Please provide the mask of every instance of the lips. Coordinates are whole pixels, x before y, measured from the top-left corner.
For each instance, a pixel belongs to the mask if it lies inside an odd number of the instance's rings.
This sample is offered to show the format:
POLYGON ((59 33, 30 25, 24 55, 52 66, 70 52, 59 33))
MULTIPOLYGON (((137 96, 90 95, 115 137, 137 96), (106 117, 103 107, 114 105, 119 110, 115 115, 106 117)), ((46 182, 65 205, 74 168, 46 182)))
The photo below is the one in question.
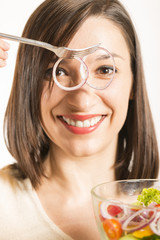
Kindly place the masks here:
POLYGON ((95 130, 101 124, 105 117, 105 115, 97 115, 94 114, 90 115, 72 115, 58 116, 59 119, 67 129, 73 133, 78 134, 86 134, 91 132, 95 130))

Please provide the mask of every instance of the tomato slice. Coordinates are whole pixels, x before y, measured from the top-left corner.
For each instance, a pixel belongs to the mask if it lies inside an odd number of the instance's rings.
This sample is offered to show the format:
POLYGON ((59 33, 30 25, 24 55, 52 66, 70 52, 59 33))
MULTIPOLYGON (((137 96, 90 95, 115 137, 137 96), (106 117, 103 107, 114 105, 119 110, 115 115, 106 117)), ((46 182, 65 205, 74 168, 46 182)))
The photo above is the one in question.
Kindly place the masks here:
POLYGON ((118 206, 114 205, 109 205, 107 208, 108 213, 112 216, 114 217, 118 215, 118 214, 122 212, 122 208, 118 206))
POLYGON ((158 204, 154 206, 156 207, 158 212, 160 211, 160 204, 158 204))
POLYGON ((118 240, 121 236, 122 235, 122 231, 121 224, 115 219, 105 219, 103 222, 103 228, 105 232, 110 240, 118 240))

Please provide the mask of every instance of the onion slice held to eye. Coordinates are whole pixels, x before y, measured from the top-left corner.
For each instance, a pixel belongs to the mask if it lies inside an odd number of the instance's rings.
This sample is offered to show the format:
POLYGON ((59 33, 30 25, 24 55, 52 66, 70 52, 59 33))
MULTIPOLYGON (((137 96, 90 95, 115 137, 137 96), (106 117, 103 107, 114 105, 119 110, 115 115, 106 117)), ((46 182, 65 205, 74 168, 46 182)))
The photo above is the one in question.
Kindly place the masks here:
POLYGON ((128 217, 122 225, 122 228, 124 231, 131 232, 139 230, 152 223, 154 220, 156 216, 156 210, 151 208, 150 209, 146 208, 145 210, 144 208, 135 212, 128 217))

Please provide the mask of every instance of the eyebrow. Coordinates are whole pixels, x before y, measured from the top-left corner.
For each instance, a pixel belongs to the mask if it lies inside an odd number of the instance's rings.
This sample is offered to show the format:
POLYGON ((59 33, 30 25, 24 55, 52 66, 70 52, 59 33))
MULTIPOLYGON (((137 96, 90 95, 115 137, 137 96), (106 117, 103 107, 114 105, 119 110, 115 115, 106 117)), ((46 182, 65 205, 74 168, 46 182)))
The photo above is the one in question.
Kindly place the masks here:
MULTIPOLYGON (((106 53, 106 54, 101 55, 97 57, 97 60, 109 59, 110 57, 110 55, 106 53)), ((119 58, 123 60, 126 60, 121 56, 116 53, 112 52, 110 53, 113 58, 119 58)), ((56 62, 57 58, 57 57, 54 56, 51 61, 49 65, 52 64, 54 64, 56 62)), ((63 59, 63 63, 65 63, 65 59, 63 59)))
POLYGON ((121 58, 123 60, 125 59, 121 56, 115 53, 111 53, 112 56, 115 57, 121 58))
MULTIPOLYGON (((104 54, 99 56, 98 55, 97 60, 107 59, 110 58, 110 55, 106 54, 104 54)), ((115 58, 117 57, 123 60, 125 59, 121 56, 115 53, 111 53, 111 56, 115 58)))

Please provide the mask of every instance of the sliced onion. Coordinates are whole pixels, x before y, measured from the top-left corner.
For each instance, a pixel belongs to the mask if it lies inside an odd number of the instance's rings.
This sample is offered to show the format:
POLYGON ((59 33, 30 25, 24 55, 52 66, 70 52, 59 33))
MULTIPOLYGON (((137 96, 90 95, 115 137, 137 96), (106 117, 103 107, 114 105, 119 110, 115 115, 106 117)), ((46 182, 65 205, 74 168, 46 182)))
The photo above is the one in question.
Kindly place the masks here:
POLYGON ((129 213, 129 208, 125 207, 125 205, 119 201, 113 200, 109 201, 106 201, 102 202, 100 207, 101 215, 104 217, 102 218, 109 219, 114 218, 121 222, 122 221, 126 219, 128 217, 129 213), (108 210, 107 210, 109 206, 113 206, 121 208, 122 211, 119 214, 115 216, 109 214, 108 210))
POLYGON ((160 236, 160 212, 157 212, 157 214, 155 218, 150 225, 151 230, 155 233, 155 234, 160 236))
POLYGON ((122 225, 122 228, 124 231, 131 232, 139 230, 145 227, 151 223, 155 218, 156 214, 156 210, 151 208, 143 208, 139 210, 130 215, 125 221, 122 225))
POLYGON ((154 207, 158 204, 155 202, 153 202, 149 204, 148 207, 154 207))

